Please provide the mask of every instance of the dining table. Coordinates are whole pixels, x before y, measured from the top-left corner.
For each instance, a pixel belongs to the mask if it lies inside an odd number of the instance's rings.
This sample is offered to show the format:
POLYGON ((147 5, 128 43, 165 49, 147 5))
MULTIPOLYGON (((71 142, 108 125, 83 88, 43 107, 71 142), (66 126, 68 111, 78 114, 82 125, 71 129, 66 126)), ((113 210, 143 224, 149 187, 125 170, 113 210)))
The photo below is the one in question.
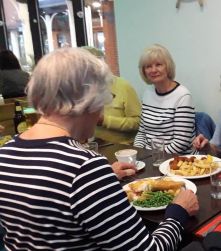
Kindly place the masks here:
MULTIPOLYGON (((196 185, 197 189, 196 193, 198 197, 200 209, 196 216, 192 216, 185 227, 185 232, 187 243, 193 240, 200 239, 200 237, 195 234, 197 230, 216 216, 221 213, 221 200, 217 199, 213 199, 210 194, 211 187, 210 184, 210 180, 209 176, 204 178, 196 179, 190 179, 196 185)), ((153 166, 152 151, 144 148, 138 148, 130 145, 114 144, 101 144, 99 147, 99 153, 107 157, 110 164, 116 161, 115 152, 122 149, 136 149, 138 152, 137 156, 137 160, 145 163, 145 167, 141 170, 137 172, 135 176, 124 180, 120 182, 122 187, 128 183, 134 181, 135 179, 139 179, 160 176, 164 175, 160 172, 159 167, 153 166)), ((154 230, 157 226, 164 218, 165 208, 164 210, 144 211, 138 211, 138 213, 142 218, 144 222, 150 230, 154 230)), ((165 154, 165 160, 175 157, 173 156, 175 155, 165 154)))

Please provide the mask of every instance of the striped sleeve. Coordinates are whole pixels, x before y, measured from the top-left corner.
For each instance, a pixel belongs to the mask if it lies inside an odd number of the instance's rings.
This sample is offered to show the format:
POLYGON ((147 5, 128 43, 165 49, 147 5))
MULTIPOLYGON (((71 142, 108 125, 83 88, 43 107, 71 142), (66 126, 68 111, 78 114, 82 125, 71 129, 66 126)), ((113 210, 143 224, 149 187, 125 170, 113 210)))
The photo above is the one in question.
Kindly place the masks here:
POLYGON ((144 109, 142 106, 142 109, 140 123, 138 131, 134 141, 134 146, 138 147, 143 148, 147 145, 145 130, 144 123, 144 109))
POLYGON ((99 246, 104 250, 163 250, 175 250, 181 239, 182 228, 179 222, 172 219, 168 219, 160 225, 160 226, 152 236, 148 231, 134 208, 130 204, 115 175, 112 173, 111 168, 107 162, 103 157, 96 157, 85 162, 81 169, 81 171, 74 180, 72 185, 71 202, 71 208, 75 219, 99 246))
POLYGON ((192 149, 191 148, 192 142, 195 136, 195 113, 194 108, 192 104, 192 99, 190 95, 186 95, 182 97, 177 105, 177 107, 174 112, 174 121, 173 125, 174 133, 174 137, 170 144, 166 145, 165 150, 168 153, 192 153, 192 149))

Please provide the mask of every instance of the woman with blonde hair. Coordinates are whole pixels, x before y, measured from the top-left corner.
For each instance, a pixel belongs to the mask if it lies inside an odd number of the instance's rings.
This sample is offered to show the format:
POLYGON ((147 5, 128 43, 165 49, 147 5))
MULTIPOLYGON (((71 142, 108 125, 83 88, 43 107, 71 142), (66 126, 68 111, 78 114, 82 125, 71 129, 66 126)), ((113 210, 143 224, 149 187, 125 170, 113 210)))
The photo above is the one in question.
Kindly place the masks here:
POLYGON ((195 112, 191 94, 188 89, 174 80, 175 76, 175 64, 168 50, 163 46, 155 44, 151 47, 146 49, 140 57, 139 66, 140 74, 143 80, 148 84, 153 86, 145 91, 142 102, 142 109, 140 126, 137 133, 134 144, 135 146, 149 149, 151 148, 151 138, 160 138, 165 140, 165 150, 167 153, 190 154, 194 153, 195 150, 192 149, 192 142, 195 136, 195 112))

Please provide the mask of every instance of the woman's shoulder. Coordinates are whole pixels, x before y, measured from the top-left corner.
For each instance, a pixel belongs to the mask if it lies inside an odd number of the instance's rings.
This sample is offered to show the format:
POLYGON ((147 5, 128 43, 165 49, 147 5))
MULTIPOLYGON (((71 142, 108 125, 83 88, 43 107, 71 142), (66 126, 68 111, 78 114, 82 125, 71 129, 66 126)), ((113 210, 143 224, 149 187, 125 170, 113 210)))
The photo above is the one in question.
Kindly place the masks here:
POLYGON ((128 81, 122 77, 116 76, 114 76, 114 78, 113 83, 117 85, 130 85, 129 81, 128 81))
POLYGON ((133 88, 130 82, 127 80, 121 77, 115 76, 114 79, 112 87, 112 89, 119 90, 126 90, 133 89, 133 88))
POLYGON ((181 94, 185 94, 183 95, 190 94, 191 94, 188 88, 185 86, 179 83, 176 83, 180 85, 176 88, 175 92, 176 91, 180 93, 181 94))

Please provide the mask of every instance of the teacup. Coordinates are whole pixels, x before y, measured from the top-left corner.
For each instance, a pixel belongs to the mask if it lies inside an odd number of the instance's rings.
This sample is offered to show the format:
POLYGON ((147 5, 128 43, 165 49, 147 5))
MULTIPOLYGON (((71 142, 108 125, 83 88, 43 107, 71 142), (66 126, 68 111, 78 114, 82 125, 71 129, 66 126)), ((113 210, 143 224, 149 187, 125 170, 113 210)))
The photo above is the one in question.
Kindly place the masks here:
POLYGON ((133 149, 122 149, 124 150, 120 150, 116 152, 115 151, 115 155, 118 161, 121 162, 125 162, 135 164, 136 162, 137 154, 137 150, 133 149))

